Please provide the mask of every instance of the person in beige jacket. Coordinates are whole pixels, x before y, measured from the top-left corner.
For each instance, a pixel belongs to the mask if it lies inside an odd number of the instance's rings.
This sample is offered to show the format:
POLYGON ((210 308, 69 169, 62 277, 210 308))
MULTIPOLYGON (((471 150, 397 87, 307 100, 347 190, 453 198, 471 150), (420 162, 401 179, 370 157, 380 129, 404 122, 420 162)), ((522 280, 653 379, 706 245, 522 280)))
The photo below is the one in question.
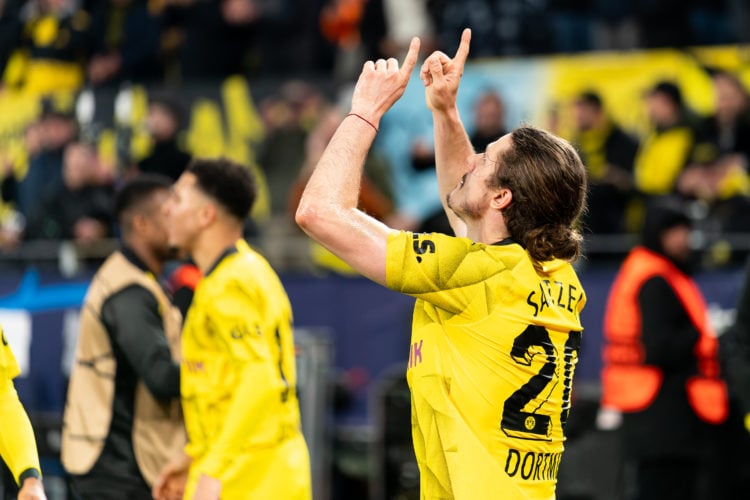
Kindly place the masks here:
POLYGON ((82 499, 151 499, 150 487, 164 464, 184 447, 186 438, 180 404, 180 380, 179 355, 181 316, 158 281, 164 266, 172 257, 167 241, 166 222, 160 206, 170 193, 171 181, 160 176, 145 174, 128 181, 118 192, 115 199, 115 213, 121 232, 121 248, 108 257, 94 276, 81 310, 80 328, 74 366, 71 375, 64 416, 61 458, 64 468, 72 477, 72 486, 82 499))

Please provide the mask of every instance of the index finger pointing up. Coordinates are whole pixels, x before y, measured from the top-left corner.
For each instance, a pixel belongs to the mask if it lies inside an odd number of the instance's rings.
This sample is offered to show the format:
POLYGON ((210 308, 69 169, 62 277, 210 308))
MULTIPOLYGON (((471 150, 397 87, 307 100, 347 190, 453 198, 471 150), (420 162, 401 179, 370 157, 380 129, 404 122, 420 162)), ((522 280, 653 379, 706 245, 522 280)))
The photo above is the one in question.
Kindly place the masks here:
POLYGON ((471 37, 471 28, 465 28, 462 33, 460 44, 454 57, 454 61, 462 67, 463 67, 467 59, 469 53, 469 49, 471 37))
POLYGON ((408 51, 405 57, 401 70, 402 75, 408 76, 412 74, 411 73, 417 61, 419 52, 420 44, 420 38, 414 37, 411 41, 408 51))

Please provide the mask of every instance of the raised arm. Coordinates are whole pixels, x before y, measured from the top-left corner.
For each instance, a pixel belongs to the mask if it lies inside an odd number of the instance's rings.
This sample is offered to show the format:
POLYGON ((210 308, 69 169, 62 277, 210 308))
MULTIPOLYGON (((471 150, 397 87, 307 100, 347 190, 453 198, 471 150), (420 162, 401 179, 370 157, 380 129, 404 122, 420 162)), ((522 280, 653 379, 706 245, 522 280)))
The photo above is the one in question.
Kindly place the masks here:
POLYGON ((474 151, 459 115, 456 102, 459 85, 469 51, 471 32, 468 28, 463 31, 458 50, 452 59, 442 52, 435 52, 426 59, 421 68, 420 77, 425 85, 426 101, 433 114, 436 167, 440 197, 451 226, 456 236, 466 236, 466 226, 447 206, 446 197, 456 186, 467 171, 467 161, 474 151))
POLYGON ((325 150, 306 186, 296 213, 296 221, 306 233, 365 276, 384 285, 386 264, 385 257, 388 233, 392 230, 374 218, 357 209, 364 161, 376 135, 381 118, 403 94, 418 57, 419 39, 414 37, 401 69, 395 59, 371 61, 366 62, 354 90, 350 113, 338 128, 325 150))

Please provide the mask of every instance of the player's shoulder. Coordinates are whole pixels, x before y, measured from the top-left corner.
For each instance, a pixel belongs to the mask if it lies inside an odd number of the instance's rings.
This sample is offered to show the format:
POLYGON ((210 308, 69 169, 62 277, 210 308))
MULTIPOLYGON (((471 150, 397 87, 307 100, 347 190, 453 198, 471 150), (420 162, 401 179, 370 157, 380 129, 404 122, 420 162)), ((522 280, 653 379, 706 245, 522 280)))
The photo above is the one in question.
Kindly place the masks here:
POLYGON ((242 288, 252 287, 255 283, 268 283, 279 279, 276 273, 263 255, 245 243, 241 241, 237 247, 237 251, 227 256, 224 260, 211 274, 214 282, 219 282, 226 286, 238 286, 242 288))

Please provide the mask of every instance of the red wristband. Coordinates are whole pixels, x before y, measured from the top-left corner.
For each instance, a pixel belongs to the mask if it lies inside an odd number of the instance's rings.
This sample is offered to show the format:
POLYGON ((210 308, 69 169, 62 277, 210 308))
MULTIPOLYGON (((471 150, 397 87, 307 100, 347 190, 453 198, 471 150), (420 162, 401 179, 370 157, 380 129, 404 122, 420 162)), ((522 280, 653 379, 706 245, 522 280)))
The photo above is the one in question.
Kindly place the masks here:
POLYGON ((372 123, 371 122, 360 115, 356 113, 350 113, 346 116, 354 116, 362 120, 369 125, 375 130, 376 134, 379 132, 378 128, 372 123))

